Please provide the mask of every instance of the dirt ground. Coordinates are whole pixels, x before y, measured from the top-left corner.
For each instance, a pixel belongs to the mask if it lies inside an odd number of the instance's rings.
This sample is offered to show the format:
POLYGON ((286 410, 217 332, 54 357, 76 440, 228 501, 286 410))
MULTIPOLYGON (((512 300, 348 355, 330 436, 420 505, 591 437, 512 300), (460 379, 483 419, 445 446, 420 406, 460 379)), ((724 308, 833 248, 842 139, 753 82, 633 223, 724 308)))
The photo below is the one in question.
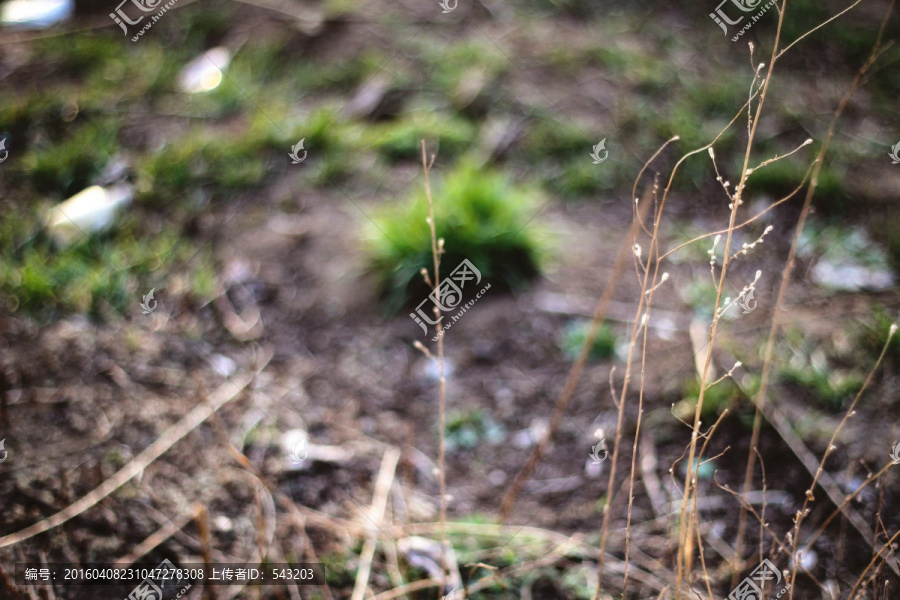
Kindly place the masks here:
MULTIPOLYGON (((438 384, 435 365, 413 343, 437 348, 405 313, 385 316, 360 231, 388 196, 424 182, 418 165, 407 160, 371 189, 360 180, 322 188, 308 184, 315 163, 275 173, 260 187, 232 202, 215 204, 192 224, 178 226, 213 255, 219 293, 211 303, 195 303, 186 292, 188 264, 160 266, 169 276, 154 311, 144 315, 136 297, 125 315, 109 309, 100 320, 69 314, 47 324, 7 308, 1 315, 3 429, 8 458, 0 467, 0 565, 11 579, 16 563, 203 562, 258 562, 261 547, 270 562, 322 562, 329 575, 329 593, 320 588, 220 588, 217 598, 350 597, 382 463, 393 447, 401 452, 380 537, 399 543, 420 525, 438 520, 438 384), (86 497, 97 500, 57 526, 9 546, 3 542, 86 497), (309 457, 298 468, 288 457, 284 435, 297 429, 309 432, 309 457), (178 428, 215 401, 222 409, 184 432, 178 428), (122 468, 142 467, 108 493, 98 494, 122 468)), ((561 334, 570 323, 590 319, 633 218, 630 189, 622 187, 595 201, 564 202, 553 197, 534 217, 551 248, 543 275, 523 290, 491 289, 445 336, 448 411, 458 414, 482 411, 495 433, 447 453, 448 520, 458 523, 493 524, 502 498, 549 419, 573 359, 561 347, 561 334)), ((695 353, 705 353, 705 339, 691 341, 690 329, 710 325, 686 298, 690 282, 709 279, 709 264, 694 256, 665 265, 670 277, 655 294, 644 369, 633 363, 611 516, 609 590, 621 589, 633 438, 642 401, 629 559, 635 572, 624 598, 656 598, 671 581, 677 552, 678 509, 690 428, 689 382, 696 379, 695 353)), ((590 464, 591 447, 604 436, 611 452, 618 411, 610 388, 622 389, 627 347, 642 292, 631 260, 613 295, 608 322, 620 341, 616 357, 589 363, 551 446, 521 494, 509 523, 516 528, 486 538, 454 532, 458 552, 492 566, 534 568, 534 578, 511 574, 513 598, 577 598, 565 579, 574 573, 590 583, 595 562, 576 548, 552 553, 567 538, 598 547, 610 463, 590 464)), ((745 391, 755 384, 800 200, 773 211, 774 232, 729 275, 726 292, 733 296, 761 269, 757 310, 723 320, 712 359, 717 378, 739 361, 733 390, 704 422, 706 428, 727 408, 706 453, 716 472, 699 476, 701 528, 714 591, 727 595, 739 504, 724 488, 741 490, 754 412, 745 391)), ((830 380, 853 368, 865 375, 874 363, 855 338, 879 309, 896 316, 900 303, 896 289, 834 293, 812 282, 817 255, 798 259, 779 333, 778 356, 827 359, 830 380)), ((768 395, 779 411, 766 417, 758 450, 766 478, 755 478, 768 528, 783 537, 804 499, 811 476, 796 443, 821 457, 849 402, 825 405, 798 383, 777 377, 768 395)), ((845 495, 888 462, 897 405, 897 355, 889 354, 838 439, 825 471, 845 495)), ((840 517, 814 545, 815 559, 794 583, 796 598, 819 598, 823 587, 837 581, 843 594, 872 558, 873 542, 840 517)), ((541 49, 529 49, 515 26, 492 15, 507 8, 478 4, 456 22, 459 30, 506 30, 505 47, 525 64, 504 85, 517 100, 554 88, 557 71, 526 66, 541 49)), ((727 202, 675 192, 661 226, 664 251, 727 222, 727 202)), ((576 85, 545 99, 547 105, 580 119, 606 104, 608 123, 620 123, 632 88, 581 73, 576 85)), ((851 509, 878 537, 876 549, 900 526, 898 486, 890 472, 851 503, 851 509)), ((846 219, 867 226, 892 209, 900 178, 895 170, 875 184, 865 171, 848 178, 849 195, 866 200, 864 208, 846 219)), ((378 549, 368 583, 375 595, 396 586, 393 567, 417 574, 409 558, 378 549)), ((108 587, 35 586, 30 598, 117 598, 108 587)), ((358 51, 345 43, 358 23, 335 24, 317 38, 315 51, 339 55, 358 51)), ((573 18, 535 25, 537 36, 588 36, 573 18)), ((836 508, 820 488, 805 531, 809 536, 836 508)), ((865 94, 849 111, 846 136, 860 135, 865 94)), ((655 31, 686 24, 661 8, 653 16, 655 31)), ((887 565, 879 574, 896 590, 900 579, 887 565)), ((682 62, 685 46, 666 58, 667 69, 682 62)), ((408 592, 408 598, 436 598, 433 589, 408 592)), ((665 177, 676 156, 668 152, 659 167, 665 177)), ((828 119, 824 102, 815 104, 817 124, 828 119)), ((748 540, 757 541, 760 529, 752 517, 748 540)), ((734 248, 759 236, 739 232, 734 248)), ((423 526, 422 535, 439 540, 437 530, 423 526)), ((769 535, 762 551, 779 553, 769 535)), ((779 567, 789 569, 789 558, 781 552, 779 567)), ((643 161, 654 151, 635 147, 643 161)))

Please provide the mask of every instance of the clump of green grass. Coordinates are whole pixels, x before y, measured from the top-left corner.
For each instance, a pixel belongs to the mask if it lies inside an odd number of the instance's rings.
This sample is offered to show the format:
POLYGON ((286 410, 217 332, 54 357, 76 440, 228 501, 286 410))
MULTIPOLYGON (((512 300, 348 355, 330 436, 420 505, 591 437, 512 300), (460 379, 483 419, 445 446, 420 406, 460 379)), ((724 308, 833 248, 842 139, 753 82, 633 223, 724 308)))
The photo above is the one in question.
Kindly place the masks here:
POLYGON ((51 320, 60 314, 79 313, 100 317, 107 308, 124 314, 136 300, 135 293, 136 281, 149 276, 152 266, 160 262, 186 261, 193 253, 188 244, 180 243, 176 235, 164 233, 149 239, 139 241, 126 235, 104 234, 61 249, 54 249, 45 237, 39 234, 0 261, 0 289, 6 297, 8 305, 44 320, 51 320))
POLYGON ((195 298, 209 299, 215 286, 209 283, 212 258, 207 252, 198 257, 195 244, 181 236, 177 230, 167 229, 148 237, 141 234, 142 217, 133 206, 119 216, 113 228, 64 247, 56 247, 42 230, 41 215, 42 202, 31 201, 27 193, 14 202, 5 202, 0 213, 0 295, 9 309, 48 322, 62 315, 75 313, 101 317, 111 312, 126 313, 135 308, 134 304, 139 298, 138 289, 148 290, 154 286, 153 273, 163 264, 191 263, 187 276, 187 293, 195 298))
POLYGON ((546 118, 538 121, 530 128, 523 138, 522 143, 526 153, 538 159, 544 159, 549 156, 570 158, 574 156, 582 156, 587 159, 593 145, 600 141, 592 140, 587 133, 568 120, 560 121, 550 118, 546 118))
MULTIPOLYGON (((579 354, 590 327, 590 321, 576 321, 568 324, 563 333, 560 345, 562 349, 571 360, 575 360, 579 354)), ((600 361, 610 358, 616 353, 617 336, 611 327, 604 323, 600 327, 594 344, 589 353, 589 361, 600 361)))
POLYGON ((60 199, 70 196, 87 187, 107 163, 118 147, 117 140, 118 126, 110 121, 102 120, 93 120, 70 128, 64 138, 34 145, 22 157, 23 170, 30 173, 31 183, 38 192, 54 194, 60 199))
MULTIPOLYGON (((882 307, 876 307, 872 312, 872 320, 863 324, 861 328, 856 335, 857 345, 866 351, 867 355, 874 359, 878 357, 888 340, 891 325, 898 319, 892 319, 889 313, 882 307)), ((900 336, 895 335, 891 338, 886 355, 894 360, 900 360, 900 336)))
POLYGON ((832 369, 825 365, 813 365, 811 361, 802 366, 791 364, 784 365, 779 370, 780 377, 783 382, 796 385, 806 389, 810 394, 826 408, 833 411, 840 410, 844 403, 851 400, 862 384, 862 378, 856 373, 846 370, 832 369))
POLYGON ((447 118, 430 111, 418 111, 407 114, 401 120, 374 124, 369 127, 364 138, 365 147, 372 147, 391 161, 416 160, 421 156, 420 140, 426 137, 435 141, 440 150, 441 156, 450 157, 458 156, 469 147, 476 136, 475 126, 469 121, 457 116, 447 118))
POLYGON ((213 192, 228 192, 248 188, 261 182, 266 174, 268 159, 280 148, 276 148, 268 134, 259 132, 244 137, 240 144, 234 144, 231 136, 213 134, 204 130, 195 130, 174 143, 168 144, 157 152, 146 157, 137 169, 138 190, 143 198, 159 206, 181 205, 191 189, 206 186, 213 192))
MULTIPOLYGON (((536 209, 533 196, 526 187, 514 185, 506 174, 480 168, 472 164, 462 163, 432 183, 437 236, 445 239, 445 251, 441 259, 441 277, 445 277, 466 258, 481 272, 483 285, 485 280, 498 287, 518 288, 538 274, 542 247, 537 232, 526 225, 536 209)), ((385 295, 389 308, 396 310, 414 298, 425 298, 429 292, 420 275, 421 268, 433 269, 427 201, 421 182, 417 180, 411 201, 385 207, 375 219, 377 225, 369 230, 371 265, 385 295)))

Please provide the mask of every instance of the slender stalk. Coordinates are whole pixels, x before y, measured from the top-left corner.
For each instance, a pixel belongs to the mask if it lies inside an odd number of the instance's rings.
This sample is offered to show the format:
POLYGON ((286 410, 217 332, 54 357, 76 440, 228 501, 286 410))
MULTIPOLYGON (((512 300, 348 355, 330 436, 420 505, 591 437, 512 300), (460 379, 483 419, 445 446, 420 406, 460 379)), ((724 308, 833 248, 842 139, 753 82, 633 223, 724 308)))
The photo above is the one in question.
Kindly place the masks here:
MULTIPOLYGON (((442 576, 442 595, 446 585, 446 578, 449 571, 446 534, 447 501, 446 486, 445 451, 446 403, 446 387, 443 340, 440 307, 438 302, 434 307, 437 335, 439 375, 439 454, 438 458, 440 503, 440 531, 443 569, 442 576)), ((436 235, 433 201, 430 185, 429 173, 434 161, 434 154, 429 162, 426 158, 425 141, 421 141, 423 167, 426 193, 429 210, 428 222, 430 229, 434 274, 433 285, 438 301, 440 301, 440 255, 443 251, 443 239, 438 242, 436 235)))
MULTIPOLYGON (((879 54, 883 32, 896 0, 892 0, 881 26, 871 55, 857 73, 849 88, 836 109, 820 150, 814 162, 811 178, 793 237, 786 264, 783 270, 765 350, 759 388, 755 401, 756 408, 747 463, 743 485, 743 494, 747 493, 751 486, 755 467, 755 450, 758 446, 762 421, 762 410, 765 404, 768 385, 771 373, 775 339, 780 325, 784 300, 794 265, 794 261, 802 232, 811 207, 811 203, 817 184, 817 179, 838 120, 855 91, 860 85, 863 77, 879 54)), ((741 568, 747 513, 746 508, 742 506, 739 517, 732 587, 737 584, 741 568)), ((793 597, 793 586, 788 597, 793 597)))
POLYGON ((740 179, 732 199, 731 211, 724 250, 723 261, 717 288, 715 305, 716 309, 710 328, 706 352, 701 373, 700 390, 695 412, 685 476, 684 493, 680 515, 681 533, 679 544, 676 598, 681 600, 682 596, 685 571, 691 571, 693 556, 692 522, 696 515, 693 511, 688 516, 688 507, 695 483, 693 470, 697 439, 701 423, 700 419, 707 387, 706 383, 712 358, 712 353, 720 315, 718 309, 721 303, 727 269, 730 262, 732 240, 738 209, 742 202, 741 198, 747 177, 751 151, 766 95, 775 65, 787 0, 782 0, 772 53, 766 76, 761 89, 755 115, 749 127, 749 132, 740 179), (686 518, 691 520, 685 525, 686 518))
MULTIPOLYGON (((650 272, 649 264, 645 269, 638 306, 636 312, 634 325, 631 335, 624 379, 618 406, 616 433, 610 465, 610 471, 607 487, 607 501, 604 507, 601 531, 601 541, 597 567, 597 584, 592 600, 599 600, 602 587, 602 574, 604 562, 604 557, 608 534, 610 509, 614 496, 613 492, 615 481, 617 460, 624 418, 625 399, 631 376, 632 362, 636 339, 642 323, 641 316, 644 310, 644 301, 647 296, 648 282, 650 272)), ((654 218, 654 226, 648 259, 656 253, 659 221, 665 202, 665 195, 663 201, 658 208, 654 218)), ((637 186, 643 175, 651 163, 669 143, 676 141, 679 137, 674 137, 666 142, 646 163, 636 179, 633 187, 632 196, 637 203, 637 186)), ((652 195, 648 194, 644 201, 645 206, 635 210, 635 221, 631 236, 636 237, 638 223, 643 225, 643 215, 648 209, 652 195)), ((654 283, 656 279, 656 271, 654 271, 653 279, 654 283)), ((658 267, 658 261, 654 266, 658 267)))

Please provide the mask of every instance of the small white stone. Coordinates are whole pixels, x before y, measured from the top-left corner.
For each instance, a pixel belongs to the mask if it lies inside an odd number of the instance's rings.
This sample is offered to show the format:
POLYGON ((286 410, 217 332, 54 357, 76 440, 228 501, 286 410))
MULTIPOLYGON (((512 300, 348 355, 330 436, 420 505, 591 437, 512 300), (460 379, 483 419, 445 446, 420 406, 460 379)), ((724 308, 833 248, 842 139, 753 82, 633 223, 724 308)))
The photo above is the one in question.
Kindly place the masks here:
POLYGON ((228 517, 224 515, 217 515, 213 520, 213 524, 216 530, 224 532, 229 532, 233 530, 233 524, 232 520, 228 517))
POLYGON ((210 360, 216 373, 227 378, 236 372, 236 365, 234 361, 225 355, 219 354, 215 354, 210 357, 210 360))

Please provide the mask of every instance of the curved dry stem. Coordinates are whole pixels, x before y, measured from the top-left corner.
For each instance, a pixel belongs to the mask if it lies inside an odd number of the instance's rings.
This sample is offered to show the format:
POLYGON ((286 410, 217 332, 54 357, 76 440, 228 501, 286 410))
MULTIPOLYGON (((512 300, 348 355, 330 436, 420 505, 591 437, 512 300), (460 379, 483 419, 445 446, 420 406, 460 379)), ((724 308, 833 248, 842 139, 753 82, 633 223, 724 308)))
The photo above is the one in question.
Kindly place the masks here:
POLYGON ((762 515, 756 512, 752 505, 744 497, 744 496, 733 490, 726 484, 721 484, 716 480, 714 475, 714 480, 717 486, 721 489, 732 495, 738 502, 742 506, 746 507, 747 511, 755 517, 763 529, 768 532, 772 539, 779 548, 780 552, 789 553, 790 549, 786 542, 777 535, 765 521, 762 515))
MULTIPOLYGON (((499 519, 502 524, 506 522, 522 488, 547 450, 579 382, 607 311, 614 292, 625 267, 625 262, 632 246, 631 241, 635 234, 633 230, 624 237, 611 274, 605 286, 603 294, 598 303, 579 353, 568 374, 563 389, 558 397, 546 432, 537 445, 533 449, 525 465, 517 474, 501 502, 499 519)), ((638 218, 644 218, 649 208, 649 202, 640 208, 638 218)))
MULTIPOLYGON (((714 597, 711 587, 710 580, 705 561, 702 536, 700 529, 700 524, 699 519, 695 521, 696 525, 696 538, 698 542, 698 548, 701 561, 701 568, 709 597, 712 600, 714 597)), ((713 434, 726 415, 728 411, 725 410, 706 434, 706 439, 697 457, 698 466, 699 465, 711 439, 713 434)), ((698 497, 695 493, 693 497, 694 507, 694 513, 698 514, 698 497)))
POLYGON ((848 600, 853 600, 866 575, 872 568, 874 566, 878 559, 885 550, 890 548, 893 543, 900 535, 900 531, 898 531, 877 551, 866 568, 860 576, 851 591, 848 597, 848 600))
MULTIPOLYGON (((800 528, 805 517, 808 513, 808 506, 814 499, 813 491, 824 468, 824 465, 831 453, 836 448, 834 442, 846 423, 855 413, 855 408, 863 394, 868 387, 876 372, 880 366, 897 329, 897 325, 892 325, 888 337, 878 358, 844 416, 832 435, 811 483, 805 494, 805 498, 802 506, 796 514, 793 530, 792 557, 796 555, 800 528)), ((798 560, 794 560, 793 564, 791 580, 795 580, 798 560)))
MULTIPOLYGON (((592 600, 599 600, 602 587, 603 558, 608 537, 610 508, 615 496, 613 492, 614 487, 618 455, 624 418, 625 400, 630 381, 634 350, 638 334, 644 322, 641 316, 644 311, 644 305, 645 297, 649 301, 647 291, 653 287, 648 285, 650 275, 649 262, 653 256, 657 246, 660 219, 665 203, 663 199, 654 216, 654 226, 648 254, 648 264, 644 274, 638 306, 636 310, 634 324, 631 334, 624 378, 618 406, 616 433, 610 466, 610 471, 607 487, 607 501, 604 507, 601 534, 600 552, 597 567, 597 584, 592 600)), ((653 284, 655 284, 658 271, 659 262, 657 260, 654 265, 653 284)), ((632 229, 634 237, 637 233, 636 224, 632 229)))
POLYGON ((853 4, 831 18, 827 20, 805 33, 784 48, 775 58, 779 58, 792 47, 804 38, 838 18, 859 4, 862 0, 857 0, 853 4))
MULTIPOLYGON (((750 448, 756 448, 759 442, 762 417, 762 408, 765 404, 769 378, 771 373, 775 337, 780 326, 780 319, 787 287, 789 283, 801 234, 811 207, 811 201, 817 185, 817 178, 837 122, 855 90, 859 87, 862 77, 877 57, 884 29, 895 0, 892 0, 879 31, 872 54, 856 75, 850 87, 836 109, 822 146, 812 167, 811 180, 797 224, 781 280, 773 314, 770 330, 765 349, 759 389, 755 402, 756 406, 750 448)), ((740 563, 745 530, 746 512, 742 507, 739 518, 736 545, 735 565, 740 563)), ((745 494, 752 484, 755 456, 751 451, 748 456, 743 487, 745 494)), ((793 587, 789 594, 789 600, 793 599, 793 587)), ((731 582, 736 585, 737 573, 731 582)), ((779 55, 773 56, 776 60, 779 55)))
MULTIPOLYGON (((769 206, 751 218, 738 225, 735 225, 734 230, 740 229, 754 222, 773 209, 789 200, 804 187, 809 179, 812 170, 813 164, 811 164, 800 184, 786 196, 773 203, 769 206)), ((727 229, 716 231, 701 235, 683 243, 663 254, 661 258, 665 258, 684 247, 705 239, 726 233, 727 229)))
POLYGON ((886 464, 879 472, 867 478, 859 488, 847 496, 844 500, 820 526, 812 537, 804 543, 805 546, 811 547, 824 532, 828 525, 847 508, 853 499, 867 487, 890 469, 895 464, 891 462, 886 464))
POLYGON ((665 142, 645 163, 639 172, 634 182, 632 192, 632 199, 634 204, 632 208, 634 219, 635 217, 646 235, 650 236, 651 234, 647 229, 644 223, 644 217, 638 218, 638 211, 637 207, 638 203, 637 190, 639 183, 649 166, 663 151, 670 143, 680 140, 680 136, 676 135, 665 142))
MULTIPOLYGON (((742 202, 741 198, 749 171, 748 166, 755 136, 774 68, 783 24, 784 10, 787 0, 783 0, 767 73, 761 88, 755 114, 750 125, 741 176, 732 198, 731 211, 724 249, 723 262, 717 287, 715 307, 721 306, 724 284, 729 262, 727 258, 730 254, 732 240, 738 209, 742 202)), ((693 489, 693 462, 706 388, 706 382, 711 362, 714 342, 720 315, 717 311, 711 323, 706 352, 701 373, 700 390, 694 420, 694 424, 686 471, 680 523, 684 524, 686 518, 695 519, 695 513, 688 514, 688 507, 693 489)), ((680 600, 682 593, 682 583, 685 571, 690 571, 693 558, 693 542, 689 534, 692 530, 689 522, 688 527, 683 528, 679 544, 676 597, 680 600)))

